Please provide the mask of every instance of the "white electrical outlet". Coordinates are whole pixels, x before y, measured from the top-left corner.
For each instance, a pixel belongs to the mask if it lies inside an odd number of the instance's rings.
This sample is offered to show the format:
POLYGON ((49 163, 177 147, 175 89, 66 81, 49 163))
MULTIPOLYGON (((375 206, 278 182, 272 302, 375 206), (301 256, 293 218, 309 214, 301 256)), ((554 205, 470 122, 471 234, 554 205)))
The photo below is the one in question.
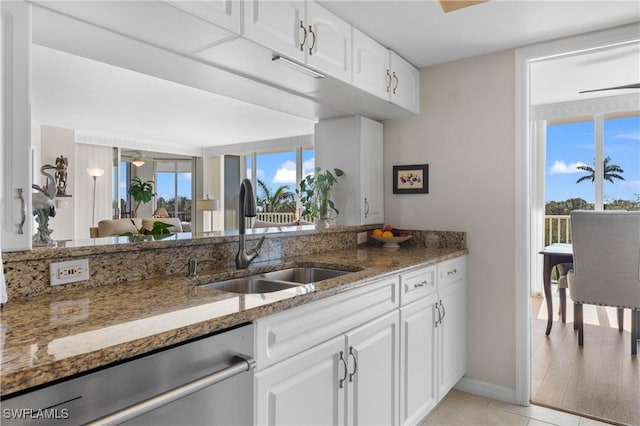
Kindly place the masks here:
POLYGON ((357 244, 363 244, 367 242, 367 232, 359 232, 361 233, 357 233, 357 244))
POLYGON ((53 286, 88 280, 89 278, 89 264, 88 259, 79 259, 70 261, 50 263, 50 285, 53 286))

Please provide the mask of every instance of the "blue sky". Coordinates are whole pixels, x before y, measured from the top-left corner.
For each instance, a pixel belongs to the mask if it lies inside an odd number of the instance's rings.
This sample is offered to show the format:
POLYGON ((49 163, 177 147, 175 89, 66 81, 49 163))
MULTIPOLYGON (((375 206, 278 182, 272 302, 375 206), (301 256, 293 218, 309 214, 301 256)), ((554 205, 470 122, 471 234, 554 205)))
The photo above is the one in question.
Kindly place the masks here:
MULTIPOLYGON (((582 198, 589 202, 594 202, 594 185, 589 181, 579 183, 575 181, 586 173, 576 168, 581 165, 593 166, 595 150, 593 121, 573 123, 549 125, 547 129, 545 201, 561 201, 572 198, 582 198)), ((625 181, 614 180, 614 184, 605 181, 604 188, 605 203, 616 199, 635 200, 640 192, 640 116, 605 120, 604 133, 604 157, 611 156, 611 164, 618 164, 624 171, 623 175, 625 181)))
MULTIPOLYGON (((296 158, 295 151, 288 151, 284 152, 257 154, 256 177, 264 182, 269 187, 274 190, 283 185, 289 185, 289 190, 294 192, 296 183, 296 158)), ((303 174, 305 175, 313 172, 315 162, 313 149, 305 149, 303 152, 303 174)), ((251 178, 251 161, 248 157, 247 166, 247 176, 251 178)))

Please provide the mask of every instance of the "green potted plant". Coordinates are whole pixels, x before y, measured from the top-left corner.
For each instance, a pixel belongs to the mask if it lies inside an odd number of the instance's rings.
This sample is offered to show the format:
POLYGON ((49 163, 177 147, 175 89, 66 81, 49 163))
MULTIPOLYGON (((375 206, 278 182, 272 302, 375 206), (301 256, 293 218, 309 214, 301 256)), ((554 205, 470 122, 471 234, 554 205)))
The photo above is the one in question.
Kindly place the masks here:
POLYGON ((302 216, 309 216, 315 219, 319 227, 328 227, 331 220, 338 216, 339 212, 334 203, 329 197, 332 186, 337 183, 337 177, 343 176, 344 172, 340 169, 334 168, 333 173, 329 170, 322 172, 320 167, 316 167, 313 175, 306 176, 300 183, 300 187, 296 191, 300 198, 302 206, 302 216))
POLYGON ((137 213, 139 208, 142 203, 146 203, 150 202, 152 198, 156 195, 153 191, 153 187, 154 181, 150 180, 144 182, 138 177, 134 177, 131 182, 129 188, 128 193, 137 203, 132 215, 133 218, 137 217, 137 213))

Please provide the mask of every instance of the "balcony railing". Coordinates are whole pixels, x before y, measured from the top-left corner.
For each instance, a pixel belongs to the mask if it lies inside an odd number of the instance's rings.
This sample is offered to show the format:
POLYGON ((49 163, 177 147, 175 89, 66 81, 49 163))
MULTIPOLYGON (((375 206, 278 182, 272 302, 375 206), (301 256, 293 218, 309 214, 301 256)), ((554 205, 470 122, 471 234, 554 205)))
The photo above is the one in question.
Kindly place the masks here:
MULTIPOLYGON (((246 218, 246 227, 251 228, 255 220, 266 222, 269 222, 277 224, 292 223, 295 219, 294 212, 288 212, 284 213, 280 212, 257 212, 256 217, 254 218, 246 218)), ((307 222, 314 222, 313 218, 305 216, 301 219, 307 222)))
POLYGON ((571 235, 570 216, 568 215, 545 215, 545 246, 555 243, 571 243, 572 241, 571 235))

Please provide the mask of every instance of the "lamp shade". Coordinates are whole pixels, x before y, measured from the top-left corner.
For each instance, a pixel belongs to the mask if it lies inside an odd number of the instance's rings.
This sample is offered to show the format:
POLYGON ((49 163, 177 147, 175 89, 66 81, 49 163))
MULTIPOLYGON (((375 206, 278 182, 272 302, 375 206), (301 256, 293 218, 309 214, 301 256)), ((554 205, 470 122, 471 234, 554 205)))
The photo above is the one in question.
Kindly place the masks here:
POLYGON ((103 175, 105 171, 104 169, 96 168, 87 168, 86 171, 89 176, 94 177, 99 177, 103 175))
POLYGON ((153 214, 153 217, 160 218, 168 218, 169 216, 168 212, 167 211, 164 207, 158 207, 153 214))
POLYGON ((217 199, 212 199, 206 198, 208 199, 201 199, 196 201, 196 209, 199 211, 215 211, 219 210, 220 204, 219 200, 217 199))
POLYGON ((130 162, 135 166, 138 167, 140 167, 145 164, 145 161, 142 160, 138 158, 137 158, 130 162))

